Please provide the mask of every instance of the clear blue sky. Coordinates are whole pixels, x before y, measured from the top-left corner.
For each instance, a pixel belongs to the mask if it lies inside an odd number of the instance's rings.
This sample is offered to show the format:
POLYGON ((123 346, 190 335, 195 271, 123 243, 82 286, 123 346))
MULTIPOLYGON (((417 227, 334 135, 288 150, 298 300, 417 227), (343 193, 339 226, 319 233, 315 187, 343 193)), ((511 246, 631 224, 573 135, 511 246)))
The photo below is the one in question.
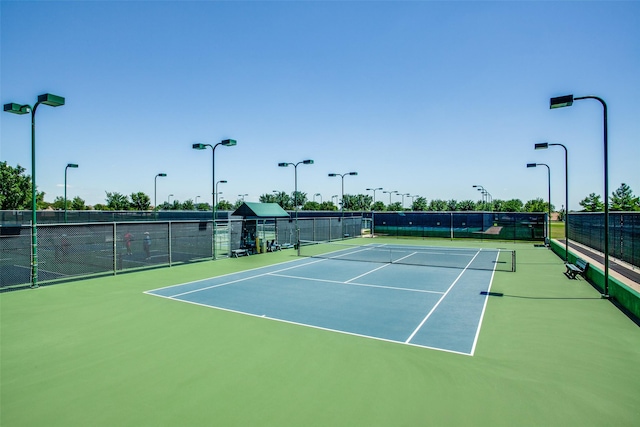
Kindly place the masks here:
MULTIPOLYGON (((312 198, 317 192, 326 200, 341 192, 340 178, 328 178, 327 173, 359 172, 344 179, 345 194, 365 194, 369 186, 435 199, 480 200, 474 184, 483 185, 495 199, 547 199, 547 168, 526 169, 526 162, 548 163, 551 168, 552 202, 557 208, 564 204, 564 151, 559 147, 534 152, 534 143, 547 141, 565 144, 569 150, 570 209, 580 209, 578 202, 592 192, 603 195, 603 151, 602 108, 596 100, 577 101, 571 108, 549 110, 549 97, 568 94, 601 96, 609 106, 609 164, 611 193, 624 181, 640 195, 640 2, 307 2, 1 1, 0 102, 35 103, 37 95, 48 92, 66 97, 66 105, 60 108, 40 107, 37 111, 37 184, 49 202, 64 194, 64 165, 77 162, 80 168, 68 171, 68 199, 79 195, 88 204, 105 203, 105 191, 127 194, 142 191, 154 198, 154 175, 168 173, 157 181, 158 204, 166 199, 211 201, 211 151, 192 150, 193 142, 216 143, 229 137, 238 140, 238 146, 216 148, 216 179, 229 181, 219 186, 223 198, 235 203, 241 193, 250 202, 273 190, 293 192, 294 168, 277 168, 277 163, 313 159, 316 164, 298 166, 298 188, 312 198)), ((31 170, 30 116, 0 115, 0 160, 31 170)), ((388 203, 388 195, 377 191, 376 198, 388 203)))

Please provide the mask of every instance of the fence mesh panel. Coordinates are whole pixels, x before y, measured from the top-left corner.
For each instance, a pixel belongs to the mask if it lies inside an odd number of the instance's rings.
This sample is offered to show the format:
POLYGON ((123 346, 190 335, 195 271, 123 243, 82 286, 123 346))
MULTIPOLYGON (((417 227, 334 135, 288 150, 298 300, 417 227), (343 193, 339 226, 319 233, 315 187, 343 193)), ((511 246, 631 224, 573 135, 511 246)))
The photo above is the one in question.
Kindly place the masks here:
MULTIPOLYGON (((609 212, 609 255, 640 268, 640 213, 630 212, 609 212)), ((568 217, 568 234, 570 239, 604 253, 604 213, 570 213, 568 217)))

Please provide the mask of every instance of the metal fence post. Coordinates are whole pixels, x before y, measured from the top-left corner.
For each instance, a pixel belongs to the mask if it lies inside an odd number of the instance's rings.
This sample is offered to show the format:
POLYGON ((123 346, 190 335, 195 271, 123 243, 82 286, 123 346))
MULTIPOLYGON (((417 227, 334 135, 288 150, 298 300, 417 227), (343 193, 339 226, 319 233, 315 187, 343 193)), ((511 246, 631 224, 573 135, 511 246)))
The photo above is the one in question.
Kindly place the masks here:
POLYGON ((172 264, 172 232, 171 234, 172 228, 172 223, 170 220, 168 223, 168 258, 169 266, 173 265, 172 264))
POLYGON ((113 256, 113 274, 116 275, 117 273, 117 258, 118 254, 117 253, 117 225, 114 221, 113 226, 113 256))

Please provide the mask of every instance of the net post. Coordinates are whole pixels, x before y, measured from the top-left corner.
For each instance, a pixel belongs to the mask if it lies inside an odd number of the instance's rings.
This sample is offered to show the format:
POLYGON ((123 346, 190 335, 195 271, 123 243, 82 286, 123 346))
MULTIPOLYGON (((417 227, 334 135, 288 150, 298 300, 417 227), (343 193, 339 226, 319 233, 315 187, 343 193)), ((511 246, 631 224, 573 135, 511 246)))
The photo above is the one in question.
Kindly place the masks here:
POLYGON ((514 249, 512 252, 512 272, 516 272, 516 252, 514 249))

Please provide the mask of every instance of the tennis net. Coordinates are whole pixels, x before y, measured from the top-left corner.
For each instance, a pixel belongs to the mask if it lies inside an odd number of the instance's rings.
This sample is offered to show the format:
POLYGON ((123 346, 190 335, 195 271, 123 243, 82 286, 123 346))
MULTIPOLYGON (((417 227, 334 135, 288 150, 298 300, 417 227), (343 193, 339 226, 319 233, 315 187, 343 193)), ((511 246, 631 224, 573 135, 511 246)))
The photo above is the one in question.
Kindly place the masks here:
POLYGON ((332 242, 326 242, 300 241, 299 256, 339 260, 424 266, 479 270, 490 270, 516 272, 516 254, 514 250, 498 249, 454 248, 421 246, 374 244, 360 245, 332 242))

